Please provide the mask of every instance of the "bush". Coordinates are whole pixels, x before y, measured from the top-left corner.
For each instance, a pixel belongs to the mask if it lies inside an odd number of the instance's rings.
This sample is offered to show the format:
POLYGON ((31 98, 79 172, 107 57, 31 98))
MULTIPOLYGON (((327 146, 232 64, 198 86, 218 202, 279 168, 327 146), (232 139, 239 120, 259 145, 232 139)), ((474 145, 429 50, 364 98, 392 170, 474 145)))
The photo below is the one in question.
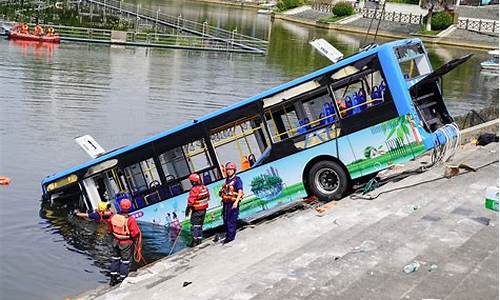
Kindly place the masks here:
POLYGON ((304 0, 278 0, 277 7, 278 11, 283 11, 297 7, 304 5, 304 0))
POLYGON ((432 30, 443 30, 449 27, 453 22, 453 17, 447 12, 443 11, 441 12, 437 12, 432 14, 431 25, 432 30))
POLYGON ((354 14, 354 9, 352 5, 348 2, 343 1, 335 4, 332 9, 332 13, 336 16, 340 16, 338 17, 345 16, 349 16, 354 14))

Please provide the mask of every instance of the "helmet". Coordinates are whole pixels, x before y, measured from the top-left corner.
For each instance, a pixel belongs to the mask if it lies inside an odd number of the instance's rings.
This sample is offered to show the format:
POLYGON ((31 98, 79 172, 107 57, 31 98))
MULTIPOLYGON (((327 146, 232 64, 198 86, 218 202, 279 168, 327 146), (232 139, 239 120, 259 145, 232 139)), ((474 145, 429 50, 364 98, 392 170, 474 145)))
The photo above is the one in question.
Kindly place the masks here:
POLYGON ((108 204, 106 203, 108 202, 100 201, 98 204, 97 210, 101 212, 104 212, 107 208, 108 204))
POLYGON ((131 208, 132 204, 130 200, 125 198, 120 201, 120 209, 123 211, 127 211, 131 208))
POLYGON ((231 170, 231 169, 236 171, 237 168, 236 164, 232 162, 228 162, 226 165, 226 170, 231 170))
POLYGON ((196 173, 194 173, 189 176, 189 179, 192 183, 201 184, 201 177, 196 173))

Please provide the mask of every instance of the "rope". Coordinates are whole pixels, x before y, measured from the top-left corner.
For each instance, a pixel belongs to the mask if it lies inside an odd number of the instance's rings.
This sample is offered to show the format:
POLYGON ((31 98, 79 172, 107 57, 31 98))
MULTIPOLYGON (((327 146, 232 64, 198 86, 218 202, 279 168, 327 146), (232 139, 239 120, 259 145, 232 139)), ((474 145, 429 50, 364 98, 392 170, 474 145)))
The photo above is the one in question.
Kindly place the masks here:
POLYGON ((138 239, 136 240, 134 252, 134 259, 138 264, 142 259, 146 265, 147 263, 147 262, 142 255, 142 233, 139 231, 138 239))
POLYGON ((181 234, 182 230, 180 231, 179 232, 176 238, 170 251, 169 250, 169 254, 166 256, 170 256, 173 252, 175 248, 177 242, 181 234))

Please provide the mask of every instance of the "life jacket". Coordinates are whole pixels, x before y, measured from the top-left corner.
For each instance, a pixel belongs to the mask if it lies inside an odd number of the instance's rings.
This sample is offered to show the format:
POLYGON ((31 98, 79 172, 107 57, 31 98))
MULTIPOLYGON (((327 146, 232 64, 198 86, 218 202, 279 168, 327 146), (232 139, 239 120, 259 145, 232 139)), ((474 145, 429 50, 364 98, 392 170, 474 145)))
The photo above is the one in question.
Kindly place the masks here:
POLYGON ((236 181, 236 177, 229 182, 230 183, 225 182, 220 192, 220 196, 224 202, 232 202, 236 201, 238 195, 238 191, 235 191, 235 189, 234 185, 236 181))
POLYGON ((201 185, 199 186, 193 187, 193 189, 197 188, 197 192, 196 198, 192 206, 195 210, 204 210, 208 208, 210 198, 208 189, 205 185, 201 185))
POLYGON ((47 34, 48 36, 52 36, 54 33, 54 29, 51 27, 50 26, 47 30, 47 34))
POLYGON ((119 214, 114 214, 111 218, 110 222, 111 222, 112 233, 115 237, 116 238, 120 240, 124 240, 131 239, 130 230, 129 232, 128 223, 128 216, 126 216, 119 214))

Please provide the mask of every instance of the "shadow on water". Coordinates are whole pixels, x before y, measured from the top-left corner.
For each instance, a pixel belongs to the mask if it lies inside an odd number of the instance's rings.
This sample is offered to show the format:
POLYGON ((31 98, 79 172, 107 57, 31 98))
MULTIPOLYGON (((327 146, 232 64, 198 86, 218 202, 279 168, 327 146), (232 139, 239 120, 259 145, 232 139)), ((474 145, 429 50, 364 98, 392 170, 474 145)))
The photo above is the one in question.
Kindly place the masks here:
MULTIPOLYGON (((91 261, 93 265, 100 269, 101 274, 109 278, 109 269, 112 252, 111 244, 114 237, 110 234, 106 223, 98 223, 77 217, 71 213, 73 211, 66 206, 49 205, 42 203, 39 213, 40 217, 46 222, 44 229, 54 235, 61 236, 66 244, 66 249, 71 252, 84 256, 91 261)), ((145 265, 145 262, 150 263, 167 256, 175 253, 187 247, 191 240, 189 233, 184 231, 179 233, 168 226, 139 223, 142 234, 142 240, 143 244, 142 253, 145 261, 133 264, 132 271, 145 265)))

